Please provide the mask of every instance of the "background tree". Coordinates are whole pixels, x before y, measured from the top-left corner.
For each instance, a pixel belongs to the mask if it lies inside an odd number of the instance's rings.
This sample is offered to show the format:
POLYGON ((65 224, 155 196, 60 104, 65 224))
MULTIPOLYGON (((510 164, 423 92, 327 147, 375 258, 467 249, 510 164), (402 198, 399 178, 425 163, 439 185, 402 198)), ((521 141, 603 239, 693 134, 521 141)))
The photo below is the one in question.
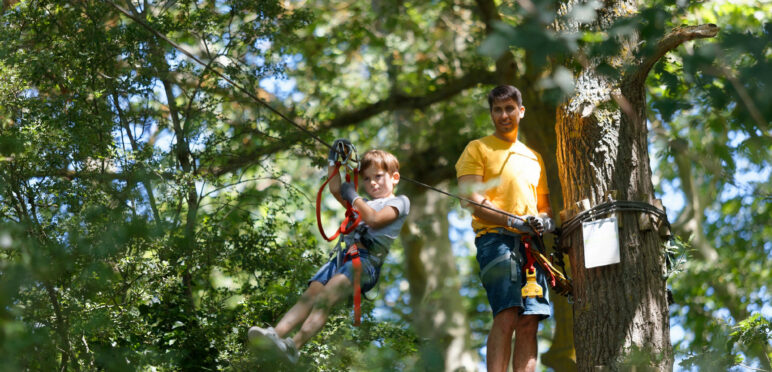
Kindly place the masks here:
MULTIPOLYGON (((564 198, 564 216, 569 219, 577 214, 576 206, 584 199, 595 205, 608 201, 609 194, 614 196, 612 200, 637 201, 655 205, 648 149, 644 84, 651 67, 667 52, 692 39, 712 37, 718 32, 715 25, 692 26, 676 29, 651 46, 653 38, 646 39, 646 23, 641 32, 620 35, 615 29, 620 19, 629 22, 633 13, 628 2, 609 2, 592 22, 567 24, 567 29, 574 28, 597 32, 613 40, 616 32, 619 52, 588 60, 577 73, 576 92, 558 111, 558 155, 564 198), (605 74, 598 69, 611 66, 615 71, 605 74)), ((574 309, 576 344, 578 370, 589 370, 601 366, 615 370, 627 363, 641 363, 637 360, 630 361, 631 354, 640 353, 648 365, 660 370, 672 370, 672 350, 670 345, 668 307, 665 284, 666 256, 660 231, 652 225, 664 221, 656 221, 646 212, 616 213, 620 223, 619 238, 621 263, 594 269, 585 269, 585 249, 578 229, 562 236, 570 253, 573 271, 575 304, 574 309)), ((570 4, 565 12, 573 10, 570 4)))

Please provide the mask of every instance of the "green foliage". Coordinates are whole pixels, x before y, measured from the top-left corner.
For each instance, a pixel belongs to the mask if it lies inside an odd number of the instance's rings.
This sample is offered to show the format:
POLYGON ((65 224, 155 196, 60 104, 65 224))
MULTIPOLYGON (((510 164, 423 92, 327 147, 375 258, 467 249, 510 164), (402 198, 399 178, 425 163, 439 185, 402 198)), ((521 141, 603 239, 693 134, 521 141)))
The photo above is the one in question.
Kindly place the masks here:
MULTIPOLYGON (((179 61, 177 54, 134 23, 124 20, 105 2, 69 4, 41 1, 22 2, 2 15, 0 62, 5 78, 0 87, 1 153, 0 224, 0 287, 3 306, 0 315, 0 363, 8 370, 104 369, 117 370, 165 370, 242 369, 256 358, 245 346, 245 331, 250 325, 275 322, 305 288, 305 282, 325 258, 311 232, 311 220, 294 217, 310 207, 303 182, 291 185, 262 158, 236 172, 211 172, 258 131, 259 122, 244 126, 230 119, 238 116, 218 92, 218 83, 199 66, 179 61)), ((184 41, 187 35, 206 34, 210 57, 222 56, 244 65, 245 60, 259 58, 266 61, 243 70, 257 80, 282 72, 281 49, 263 48, 260 43, 291 39, 285 35, 309 20, 307 12, 287 12, 276 2, 246 2, 198 4, 183 2, 158 14, 146 8, 149 24, 184 41)))
POLYGON ((770 60, 769 6, 760 4, 752 6, 716 2, 707 7, 692 7, 687 18, 690 23, 711 22, 722 28, 715 43, 688 44, 672 53, 657 64, 648 82, 652 110, 654 146, 660 153, 655 176, 661 179, 660 187, 669 186, 684 198, 685 203, 673 225, 677 233, 691 236, 692 254, 680 273, 671 279, 676 305, 670 308, 672 317, 686 331, 683 339, 675 340, 677 357, 685 359, 681 364, 684 368, 725 369, 747 359, 746 365, 761 362, 762 368, 768 365, 769 346, 750 346, 730 337, 731 324, 741 325, 754 311, 768 305, 771 297, 769 284, 772 273, 768 268, 770 258, 769 229, 762 227, 769 223, 768 191, 771 147, 769 121, 772 114, 769 110, 770 60), (707 289, 699 283, 708 283, 707 289))
MULTIPOLYGON (((244 345, 247 326, 274 324, 305 289, 306 280, 325 259, 326 246, 315 238, 311 196, 322 174, 310 167, 323 165, 322 148, 259 104, 255 104, 106 3, 32 0, 17 2, 0 13, 0 240, 0 364, 6 370, 216 370, 272 370, 289 365, 271 351, 244 345)), ((601 60, 599 71, 613 77, 626 73, 608 59, 623 50, 622 38, 639 35, 642 54, 650 51, 660 36, 677 25, 713 22, 722 28, 716 43, 689 43, 658 62, 646 83, 655 152, 659 153, 654 185, 681 190, 705 209, 684 206, 673 228, 700 212, 702 237, 695 235, 686 261, 678 259, 672 283, 676 301, 671 317, 687 334, 675 347, 684 368, 727 367, 768 354, 769 321, 753 312, 770 304, 772 226, 770 204, 770 40, 769 3, 648 1, 637 14, 601 29, 555 31, 547 26, 557 19, 592 25, 604 5, 590 0, 561 15, 554 1, 533 1, 534 12, 502 3, 494 32, 488 35, 480 13, 467 2, 351 1, 340 5, 327 2, 223 1, 131 2, 142 19, 273 104, 311 128, 392 96, 404 99, 372 115, 363 115, 319 134, 326 140, 345 136, 362 148, 387 148, 399 153, 405 175, 434 184, 456 178, 451 166, 467 141, 489 133, 490 120, 483 103, 489 80, 446 91, 446 87, 475 71, 490 71, 495 58, 511 50, 522 81, 542 99, 557 102, 572 91, 578 55, 601 60), (267 83, 287 78, 292 87, 268 89, 267 83), (415 102, 441 94, 431 105, 415 102), (704 247, 711 248, 719 259, 711 260, 704 247)), ((336 309, 324 331, 301 352, 301 370, 418 370, 435 368, 443 361, 426 350, 410 325, 413 315, 399 247, 395 247, 381 277, 383 297, 366 303, 363 327, 352 329, 348 303, 336 309)), ((490 321, 485 296, 473 272, 463 272, 461 286, 474 349, 483 346, 490 321)), ((674 256, 683 257, 687 245, 676 239, 674 256)), ((474 257, 466 256, 458 267, 475 267, 474 257)), ((338 219, 326 203, 324 219, 338 219)), ((405 192, 419 192, 402 183, 405 192)))
POLYGON ((667 261, 665 278, 670 278, 683 272, 688 261, 694 257, 693 247, 692 249, 690 242, 685 242, 679 237, 677 236, 663 243, 667 261))
POLYGON ((769 320, 756 313, 745 319, 728 329, 724 322, 718 321, 708 326, 725 329, 721 332, 717 332, 718 337, 711 340, 710 344, 697 351, 691 351, 681 364, 685 368, 691 370, 728 370, 732 367, 743 364, 745 358, 739 354, 738 350, 752 350, 757 349, 763 352, 768 347, 769 341, 772 337, 772 330, 769 320))
POLYGON ((740 343, 749 346, 764 346, 772 337, 772 326, 770 326, 770 320, 763 317, 758 313, 752 315, 748 318, 740 322, 734 327, 734 331, 730 335, 730 342, 740 343))

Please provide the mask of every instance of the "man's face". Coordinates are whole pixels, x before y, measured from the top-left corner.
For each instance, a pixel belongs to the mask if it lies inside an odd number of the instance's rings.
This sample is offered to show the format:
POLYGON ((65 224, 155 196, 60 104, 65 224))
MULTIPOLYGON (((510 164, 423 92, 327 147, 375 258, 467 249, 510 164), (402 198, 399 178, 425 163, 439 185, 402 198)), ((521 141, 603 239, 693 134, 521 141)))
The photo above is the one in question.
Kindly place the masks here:
POLYGON ((503 140, 510 142, 515 142, 517 138, 518 127, 520 119, 523 117, 525 110, 524 106, 519 106, 515 100, 508 98, 505 100, 496 100, 491 107, 491 117, 495 127, 495 136, 503 140))

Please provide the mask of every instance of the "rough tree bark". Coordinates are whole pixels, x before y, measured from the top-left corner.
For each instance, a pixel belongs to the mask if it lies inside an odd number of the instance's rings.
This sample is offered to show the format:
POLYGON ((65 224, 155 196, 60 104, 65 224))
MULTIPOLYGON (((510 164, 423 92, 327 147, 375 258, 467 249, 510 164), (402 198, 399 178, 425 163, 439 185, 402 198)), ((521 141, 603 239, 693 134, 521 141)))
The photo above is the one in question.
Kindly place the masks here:
MULTIPOLYGON (((634 35, 623 41, 623 54, 607 61, 623 72, 619 78, 611 79, 597 73, 594 68, 599 61, 586 61, 576 80, 576 93, 558 109, 556 129, 558 144, 557 156, 564 201, 563 217, 569 218, 577 212, 576 203, 586 198, 594 206, 603 201, 610 191, 616 190, 616 199, 654 202, 648 151, 644 83, 646 76, 655 62, 666 53, 688 40, 714 36, 718 31, 714 25, 678 28, 664 37, 651 54, 643 57, 634 55, 639 42, 634 35)), ((665 262, 662 240, 656 231, 639 224, 639 216, 633 213, 621 213, 619 236, 621 263, 589 269, 585 269, 581 229, 563 237, 563 244, 569 251, 574 283, 574 331, 578 370, 583 371, 597 369, 618 370, 628 363, 644 363, 657 370, 672 370, 673 355, 669 337, 669 318, 664 276, 665 262)), ((616 17, 632 15, 638 9, 635 1, 609 1, 599 12, 598 21, 589 27, 595 31, 604 30, 616 17)), ((567 11, 575 2, 570 0, 562 10, 567 11)))

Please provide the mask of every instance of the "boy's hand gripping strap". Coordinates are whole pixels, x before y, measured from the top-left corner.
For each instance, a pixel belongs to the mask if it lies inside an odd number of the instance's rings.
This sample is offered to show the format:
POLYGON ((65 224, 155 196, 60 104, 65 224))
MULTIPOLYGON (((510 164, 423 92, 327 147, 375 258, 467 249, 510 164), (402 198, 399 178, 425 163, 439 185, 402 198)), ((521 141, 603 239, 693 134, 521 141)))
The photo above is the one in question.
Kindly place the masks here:
MULTIPOLYGON (((361 220, 361 216, 359 213, 350 203, 346 202, 346 208, 345 217, 340 226, 333 235, 329 237, 325 234, 321 221, 321 197, 324 189, 331 179, 330 176, 322 185, 317 193, 316 208, 316 215, 318 228, 323 238, 328 241, 332 241, 340 234, 348 234, 354 230, 361 220)), ((352 172, 354 175, 354 183, 355 187, 358 187, 358 170, 353 168, 352 172)), ((335 162, 335 173, 338 173, 341 166, 341 162, 335 162)), ((346 182, 351 182, 351 174, 346 171, 346 182)))
POLYGON ((362 267, 360 257, 357 246, 355 242, 347 251, 344 261, 351 260, 354 271, 353 296, 354 308, 354 326, 359 326, 361 317, 361 281, 362 267))

